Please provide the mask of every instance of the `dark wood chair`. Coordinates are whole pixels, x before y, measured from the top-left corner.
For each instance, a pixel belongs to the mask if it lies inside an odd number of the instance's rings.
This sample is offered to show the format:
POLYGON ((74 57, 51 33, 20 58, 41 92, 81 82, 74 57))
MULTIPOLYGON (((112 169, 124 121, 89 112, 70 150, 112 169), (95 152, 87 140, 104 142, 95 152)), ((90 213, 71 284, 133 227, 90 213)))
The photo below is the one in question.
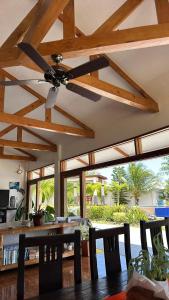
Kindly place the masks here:
POLYGON ((64 243, 74 243, 74 276, 75 284, 81 283, 81 266, 80 243, 80 231, 76 229, 75 233, 69 234, 58 234, 54 236, 29 237, 25 237, 25 235, 19 235, 19 249, 18 266, 17 289, 17 300, 24 300, 24 276, 25 254, 25 249, 28 249, 30 247, 37 247, 39 250, 39 294, 42 294, 62 288, 62 275, 63 247, 64 243))
POLYGON ((126 258, 126 265, 128 266, 129 262, 131 258, 130 239, 130 231, 129 224, 124 224, 124 226, 122 227, 113 228, 100 230, 96 230, 95 228, 89 228, 89 235, 90 257, 90 263, 91 275, 91 279, 94 280, 98 279, 97 257, 96 256, 96 240, 99 239, 103 239, 104 247, 104 255, 105 261, 106 275, 111 278, 116 273, 121 272, 121 265, 119 247, 119 235, 124 235, 125 254, 126 258))
POLYGON ((161 235, 161 242, 164 244, 162 233, 162 227, 166 228, 165 229, 166 238, 167 242, 168 250, 169 248, 169 218, 164 218, 166 219, 160 220, 147 222, 143 221, 140 221, 140 228, 141 246, 142 250, 147 250, 148 252, 147 240, 147 236, 146 234, 147 230, 150 230, 151 241, 152 245, 152 249, 154 256, 157 252, 155 246, 153 242, 154 236, 160 233, 161 235))

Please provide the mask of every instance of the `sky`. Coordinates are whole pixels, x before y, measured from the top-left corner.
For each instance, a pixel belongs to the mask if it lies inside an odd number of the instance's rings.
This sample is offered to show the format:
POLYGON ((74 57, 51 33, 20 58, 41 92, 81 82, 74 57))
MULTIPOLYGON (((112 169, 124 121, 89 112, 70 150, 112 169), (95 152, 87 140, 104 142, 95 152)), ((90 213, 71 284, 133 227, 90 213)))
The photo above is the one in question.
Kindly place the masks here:
MULTIPOLYGON (((151 169, 156 175, 160 170, 161 164, 163 160, 163 158, 161 157, 157 158, 155 158, 147 160, 140 161, 149 169, 151 169)), ((99 173, 100 174, 106 177, 107 177, 109 183, 110 181, 111 183, 111 177, 113 166, 111 167, 109 167, 97 170, 99 173)), ((123 165, 126 167, 127 167, 127 164, 123 165)))

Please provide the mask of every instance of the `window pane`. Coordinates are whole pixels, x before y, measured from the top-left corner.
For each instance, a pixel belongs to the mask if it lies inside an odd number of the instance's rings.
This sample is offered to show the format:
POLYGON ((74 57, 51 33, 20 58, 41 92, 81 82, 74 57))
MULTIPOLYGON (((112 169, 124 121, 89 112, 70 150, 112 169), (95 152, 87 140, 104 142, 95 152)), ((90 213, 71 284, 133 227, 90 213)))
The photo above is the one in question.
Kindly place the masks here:
POLYGON ((65 204, 66 202, 65 209, 65 216, 80 216, 80 181, 79 177, 72 177, 66 179, 66 185, 65 204))
POLYGON ((29 188, 29 208, 30 212, 31 210, 36 208, 36 191, 37 193, 36 188, 36 184, 32 184, 34 185, 30 185, 29 188))
POLYGON ((141 139, 142 141, 142 146, 143 152, 147 152, 160 149, 167 147, 169 147, 169 130, 164 130, 162 131, 156 132, 156 133, 145 136, 141 139))
POLYGON ((52 179, 41 180, 39 183, 39 204, 41 204, 42 208, 46 209, 46 206, 50 206, 54 207, 54 178, 50 178, 52 179))
POLYGON ((31 173, 32 177, 31 175, 32 179, 35 179, 40 178, 40 169, 36 169, 38 170, 35 170, 31 172, 32 174, 31 173))
POLYGON ((54 164, 44 167, 44 176, 54 175, 55 167, 55 165, 54 164))
POLYGON ((121 159, 130 156, 135 155, 135 152, 134 141, 130 141, 128 142, 127 142, 119 144, 109 147, 102 149, 104 150, 99 150, 95 152, 95 163, 100 163, 109 161, 114 160, 121 159))
POLYGON ((84 167, 89 165, 88 156, 88 154, 84 154, 86 155, 82 155, 72 159, 70 159, 66 161, 66 170, 70 170, 84 167))

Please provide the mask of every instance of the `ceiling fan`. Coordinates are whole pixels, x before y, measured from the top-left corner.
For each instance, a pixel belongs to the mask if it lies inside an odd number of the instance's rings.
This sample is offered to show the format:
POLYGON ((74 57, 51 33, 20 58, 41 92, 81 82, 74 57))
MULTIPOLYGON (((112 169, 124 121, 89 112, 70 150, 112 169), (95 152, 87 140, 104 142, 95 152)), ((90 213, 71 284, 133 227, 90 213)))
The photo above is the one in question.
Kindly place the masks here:
POLYGON ((59 87, 62 83, 69 90, 84 97, 96 102, 102 97, 97 94, 75 84, 68 81, 73 79, 95 71, 104 68, 108 66, 109 64, 108 60, 104 57, 100 57, 96 59, 83 64, 68 71, 62 67, 58 65, 63 59, 62 55, 58 54, 59 55, 55 54, 51 56, 52 59, 56 64, 52 66, 49 65, 37 51, 37 50, 33 48, 30 44, 22 42, 18 44, 19 49, 23 51, 28 57, 44 71, 44 79, 15 80, 9 81, 4 81, 0 80, 0 85, 9 86, 18 85, 22 85, 32 83, 39 84, 48 82, 53 86, 49 90, 45 107, 48 108, 52 108, 55 104, 59 89, 59 87))

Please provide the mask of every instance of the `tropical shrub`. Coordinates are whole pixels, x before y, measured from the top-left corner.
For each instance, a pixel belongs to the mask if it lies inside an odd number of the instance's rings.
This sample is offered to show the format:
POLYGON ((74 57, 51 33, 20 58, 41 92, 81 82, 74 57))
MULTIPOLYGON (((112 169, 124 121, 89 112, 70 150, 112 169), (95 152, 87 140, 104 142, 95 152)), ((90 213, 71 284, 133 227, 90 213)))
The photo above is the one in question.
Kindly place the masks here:
POLYGON ((99 220, 103 219, 103 216, 104 206, 100 206, 96 205, 97 206, 91 206, 91 207, 87 209, 87 217, 92 220, 99 220))
POLYGON ((126 222, 132 224, 136 224, 140 222, 140 220, 143 220, 148 221, 148 218, 145 213, 142 209, 136 206, 131 208, 125 205, 119 205, 107 206, 109 205, 104 206, 100 206, 96 205, 98 206, 92 206, 87 208, 87 216, 90 220, 99 221, 110 221, 116 223, 122 223, 126 222))
POLYGON ((127 222, 131 224, 136 224, 140 222, 140 220, 148 221, 148 218, 144 211, 141 208, 137 207, 132 207, 131 209, 130 207, 127 213, 127 222))
POLYGON ((123 212, 117 212, 113 214, 113 219, 114 223, 123 223, 127 222, 127 214, 123 212))
POLYGON ((105 206, 103 210, 103 219, 106 221, 113 221, 113 218, 114 212, 113 205, 112 207, 108 206, 105 206))

